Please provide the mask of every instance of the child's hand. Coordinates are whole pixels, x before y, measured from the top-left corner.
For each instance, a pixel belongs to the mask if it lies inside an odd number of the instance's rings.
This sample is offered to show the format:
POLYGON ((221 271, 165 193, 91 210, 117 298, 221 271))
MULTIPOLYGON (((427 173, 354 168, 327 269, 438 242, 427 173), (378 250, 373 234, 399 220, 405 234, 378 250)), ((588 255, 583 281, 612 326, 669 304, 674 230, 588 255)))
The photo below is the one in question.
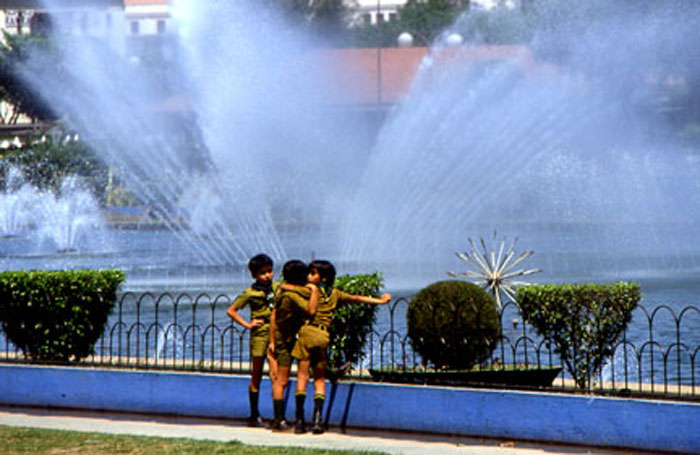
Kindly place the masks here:
POLYGON ((312 291, 315 289, 317 289, 317 286, 313 283, 308 283, 304 286, 312 291))
POLYGON ((389 293, 385 293, 381 295, 380 300, 382 300, 383 304, 386 304, 392 300, 392 295, 389 293))
POLYGON ((249 325, 249 329, 256 328, 261 326, 264 324, 264 320, 260 319, 252 319, 249 325))

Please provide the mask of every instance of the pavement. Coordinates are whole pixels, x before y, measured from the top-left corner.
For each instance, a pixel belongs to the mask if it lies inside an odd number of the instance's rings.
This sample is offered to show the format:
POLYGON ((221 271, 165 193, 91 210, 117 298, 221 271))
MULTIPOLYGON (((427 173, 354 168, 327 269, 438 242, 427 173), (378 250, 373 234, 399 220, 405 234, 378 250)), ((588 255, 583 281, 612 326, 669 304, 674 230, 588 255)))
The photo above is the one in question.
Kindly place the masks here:
POLYGON ((0 407, 0 425, 89 432, 198 439, 226 442, 236 440, 249 445, 276 446, 299 446, 322 449, 335 449, 353 451, 372 451, 400 455, 438 454, 485 455, 532 455, 555 454, 559 455, 590 454, 600 455, 649 454, 645 452, 597 448, 564 446, 542 443, 457 437, 377 431, 369 431, 350 429, 344 433, 334 428, 322 435, 283 433, 273 433, 267 429, 246 427, 242 421, 232 421, 213 419, 160 416, 35 408, 0 407))

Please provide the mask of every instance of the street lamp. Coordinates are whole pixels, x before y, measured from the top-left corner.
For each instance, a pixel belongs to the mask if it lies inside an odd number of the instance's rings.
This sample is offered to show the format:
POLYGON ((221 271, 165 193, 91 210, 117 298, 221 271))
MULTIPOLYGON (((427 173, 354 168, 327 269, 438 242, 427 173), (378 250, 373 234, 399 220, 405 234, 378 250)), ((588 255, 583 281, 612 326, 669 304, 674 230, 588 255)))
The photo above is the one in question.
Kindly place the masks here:
POLYGON ((463 38, 460 34, 456 32, 451 32, 447 37, 445 41, 448 46, 453 46, 451 47, 462 45, 463 43, 463 38))
POLYGON ((376 19, 375 19, 377 31, 376 44, 377 57, 376 76, 376 102, 377 106, 381 105, 382 98, 381 91, 381 54, 382 38, 380 17, 381 13, 381 0, 377 0, 376 7, 376 19))
MULTIPOLYGON (((448 46, 453 47, 462 45, 464 41, 462 36, 458 32, 453 32, 444 39, 443 43, 448 46)), ((397 44, 401 47, 409 47, 413 46, 414 38, 412 34, 408 32, 402 32, 397 38, 397 44)), ((424 41, 426 46, 430 48, 430 42, 422 36, 418 35, 418 37, 424 41)))
POLYGON ((413 45, 414 39, 412 35, 411 34, 407 32, 403 32, 398 36, 397 40, 397 44, 401 47, 410 47, 413 45))

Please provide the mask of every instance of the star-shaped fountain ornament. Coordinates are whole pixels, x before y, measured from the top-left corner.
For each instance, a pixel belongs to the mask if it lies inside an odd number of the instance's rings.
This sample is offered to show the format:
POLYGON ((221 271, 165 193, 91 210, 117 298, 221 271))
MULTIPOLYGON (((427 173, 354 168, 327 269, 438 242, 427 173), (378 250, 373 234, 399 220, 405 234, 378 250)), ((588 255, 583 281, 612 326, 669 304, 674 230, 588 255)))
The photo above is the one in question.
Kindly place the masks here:
POLYGON ((533 251, 527 251, 516 255, 515 248, 518 238, 516 237, 509 247, 504 236, 496 249, 497 239, 496 231, 494 233, 490 249, 482 237, 478 245, 470 238, 468 239, 471 247, 471 252, 457 252, 456 256, 465 261, 471 269, 463 273, 447 272, 451 276, 468 278, 492 294, 495 298, 498 309, 502 307, 502 294, 517 304, 515 297, 515 287, 530 284, 517 278, 541 272, 538 268, 513 270, 515 267, 534 253, 533 251))

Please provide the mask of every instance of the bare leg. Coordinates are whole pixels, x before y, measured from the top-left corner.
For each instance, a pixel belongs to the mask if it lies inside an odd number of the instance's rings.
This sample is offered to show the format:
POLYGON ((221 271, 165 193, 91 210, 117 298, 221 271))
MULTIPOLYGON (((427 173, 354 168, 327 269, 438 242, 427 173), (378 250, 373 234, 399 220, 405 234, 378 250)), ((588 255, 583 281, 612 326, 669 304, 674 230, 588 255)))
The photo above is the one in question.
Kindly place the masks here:
POLYGON ((278 366, 277 373, 277 379, 273 383, 273 400, 283 400, 284 396, 284 390, 288 383, 289 378, 290 366, 278 366))
POLYGON ((259 391, 263 371, 264 361, 264 357, 252 357, 252 372, 251 376, 250 389, 255 391, 259 391))
POLYGON ((326 374, 325 368, 313 367, 314 377, 314 387, 315 395, 321 395, 325 396, 325 372, 326 374))
POLYGON ((306 392, 307 385, 310 377, 310 360, 299 360, 298 364, 297 383, 296 392, 306 392))
POLYGON ((269 375, 270 379, 273 385, 276 380, 277 376, 278 366, 276 357, 270 352, 268 352, 267 357, 269 369, 269 375))

